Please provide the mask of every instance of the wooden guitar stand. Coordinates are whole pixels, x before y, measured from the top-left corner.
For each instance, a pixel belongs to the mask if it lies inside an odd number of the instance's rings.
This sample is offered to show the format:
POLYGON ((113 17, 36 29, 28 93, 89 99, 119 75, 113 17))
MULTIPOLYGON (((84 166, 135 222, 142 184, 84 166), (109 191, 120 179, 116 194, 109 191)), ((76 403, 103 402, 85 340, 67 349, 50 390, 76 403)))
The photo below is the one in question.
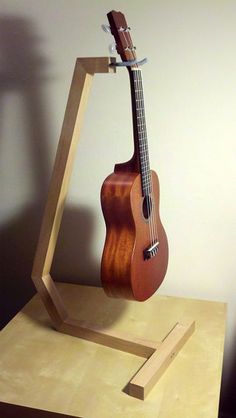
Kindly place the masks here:
POLYGON ((96 58, 77 58, 67 104, 53 171, 46 205, 33 266, 32 279, 52 321, 53 326, 57 331, 81 338, 146 358, 146 362, 127 385, 127 394, 143 400, 194 330, 194 322, 183 324, 177 323, 161 343, 133 337, 124 336, 116 331, 112 332, 93 326, 88 326, 83 322, 69 317, 62 299, 50 274, 51 267, 65 203, 75 153, 87 101, 94 74, 99 73, 115 73, 116 67, 109 65, 116 60, 108 57, 100 57, 96 58))

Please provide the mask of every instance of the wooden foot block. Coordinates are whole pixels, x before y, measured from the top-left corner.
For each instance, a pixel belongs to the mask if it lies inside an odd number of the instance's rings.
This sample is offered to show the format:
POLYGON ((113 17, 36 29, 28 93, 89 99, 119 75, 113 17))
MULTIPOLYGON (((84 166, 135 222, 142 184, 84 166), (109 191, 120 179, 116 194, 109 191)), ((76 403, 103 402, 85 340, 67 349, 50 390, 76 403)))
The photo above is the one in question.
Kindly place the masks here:
POLYGON ((177 323, 174 327, 161 343, 157 349, 144 364, 141 368, 131 380, 127 386, 127 390, 128 394, 139 399, 144 400, 147 395, 156 383, 180 350, 190 336, 193 332, 195 328, 195 321, 184 324, 177 323))

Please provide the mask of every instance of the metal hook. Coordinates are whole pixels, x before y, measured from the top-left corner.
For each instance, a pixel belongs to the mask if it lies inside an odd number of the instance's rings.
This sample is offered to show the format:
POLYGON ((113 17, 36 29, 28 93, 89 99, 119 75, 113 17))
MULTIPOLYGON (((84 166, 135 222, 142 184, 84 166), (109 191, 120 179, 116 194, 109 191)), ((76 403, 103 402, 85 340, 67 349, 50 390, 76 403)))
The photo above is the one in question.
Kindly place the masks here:
POLYGON ((118 28, 118 31, 121 32, 128 32, 132 29, 130 27, 126 27, 126 28, 121 26, 121 27, 118 28))
POLYGON ((142 65, 146 63, 147 62, 147 58, 145 58, 139 61, 138 59, 134 60, 120 62, 112 63, 111 62, 110 66, 115 66, 119 67, 124 66, 128 67, 131 66, 138 64, 136 65, 142 65))
POLYGON ((102 30, 106 33, 111 33, 111 30, 110 26, 106 24, 102 24, 101 26, 102 30))
POLYGON ((116 45, 114 42, 110 44, 109 47, 109 52, 112 54, 116 53, 117 47, 116 49, 116 45))

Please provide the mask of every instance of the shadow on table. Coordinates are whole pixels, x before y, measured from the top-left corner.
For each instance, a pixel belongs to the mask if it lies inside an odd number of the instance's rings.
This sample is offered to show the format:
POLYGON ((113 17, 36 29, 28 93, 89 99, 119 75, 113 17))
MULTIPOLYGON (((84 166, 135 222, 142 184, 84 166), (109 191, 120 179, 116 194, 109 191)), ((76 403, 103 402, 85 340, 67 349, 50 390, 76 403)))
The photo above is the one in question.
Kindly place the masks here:
MULTIPOLYGON (((229 374, 227 378, 222 380, 223 381, 220 400, 220 413, 219 418, 232 418, 236 417, 236 399, 235 395, 236 379, 236 352, 235 354, 231 361, 231 369, 229 374)), ((235 337, 233 346, 235 347, 236 345, 236 339, 235 337)))
MULTIPOLYGON (((19 417, 30 418, 77 418, 75 417, 71 416, 52 412, 40 410, 23 406, 15 405, 2 402, 0 402, 0 411, 3 417, 6 418, 15 418, 19 417)), ((79 418, 78 416, 76 417, 79 418)))

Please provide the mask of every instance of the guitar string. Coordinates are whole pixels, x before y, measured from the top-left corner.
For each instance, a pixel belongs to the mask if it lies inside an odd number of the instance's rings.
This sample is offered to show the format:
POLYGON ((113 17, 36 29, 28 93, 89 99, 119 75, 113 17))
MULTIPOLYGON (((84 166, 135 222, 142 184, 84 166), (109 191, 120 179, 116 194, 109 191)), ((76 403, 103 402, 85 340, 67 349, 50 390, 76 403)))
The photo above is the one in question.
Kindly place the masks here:
MULTIPOLYGON (((146 136, 146 141, 145 159, 144 163, 145 171, 148 171, 148 178, 145 172, 145 182, 150 186, 151 203, 147 197, 147 208, 148 212, 151 216, 151 220, 148 220, 149 224, 149 228, 151 232, 150 234, 150 238, 152 245, 155 244, 155 241, 158 240, 156 217, 156 212, 155 203, 153 197, 153 186, 151 173, 150 168, 148 150, 147 134, 146 127, 145 119, 144 100, 143 92, 142 77, 141 68, 140 70, 138 64, 134 66, 139 70, 135 71, 138 76, 139 90, 139 97, 141 97, 142 109, 142 124, 144 124, 145 129, 144 136, 146 136), (146 161, 146 157, 148 157, 148 161, 146 161), (148 163, 148 167, 145 167, 147 163, 148 163)), ((129 30, 127 31, 130 44, 132 46, 132 41, 130 35, 129 30)), ((136 58, 136 54, 132 52, 133 58, 136 58)), ((128 47, 128 43, 126 39, 126 43, 128 47)))
POLYGON ((141 131, 140 128, 140 123, 136 123, 138 124, 139 148, 140 148, 141 170, 143 179, 143 184, 144 194, 146 198, 147 210, 149 215, 148 222, 150 226, 150 236, 151 244, 153 244, 154 236, 154 230, 152 220, 150 217, 151 213, 151 203, 148 196, 146 197, 146 193, 149 194, 150 192, 149 188, 150 186, 150 171, 149 162, 147 156, 147 144, 145 136, 146 136, 146 131, 145 133, 146 128, 144 122, 145 122, 144 113, 144 108, 141 93, 142 86, 140 82, 141 81, 139 76, 140 74, 140 70, 134 70, 136 85, 135 92, 136 90, 136 97, 138 101, 139 106, 136 108, 139 112, 139 117, 141 120, 141 131))
MULTIPOLYGON (((142 188, 150 188, 151 202, 147 196, 146 201, 147 207, 147 211, 149 215, 148 221, 149 229, 149 233, 151 245, 154 245, 156 237, 155 236, 154 207, 153 209, 151 205, 153 201, 152 194, 152 184, 150 181, 151 176, 149 162, 147 159, 148 153, 146 148, 144 154, 142 151, 142 161, 140 161, 141 170, 142 178, 142 188)), ((142 80, 140 77, 134 77, 134 81, 138 84, 138 91, 134 87, 135 95, 135 99, 138 99, 140 101, 138 103, 142 105, 139 111, 141 115, 142 125, 145 121, 144 108, 144 101, 142 96, 141 98, 142 80)), ((126 44, 127 48, 129 48, 129 45, 132 45, 132 41, 130 36, 129 29, 127 32, 123 31, 124 37, 126 44), (128 41, 126 37, 126 33, 129 39, 128 41)), ((142 145, 144 145, 144 140, 143 133, 141 133, 139 128, 137 125, 138 131, 138 140, 140 155, 141 160, 141 152, 140 141, 142 141, 142 145)), ((137 76, 141 75, 141 71, 138 67, 138 63, 135 66, 137 70, 133 70, 133 75, 137 75, 137 76)), ((135 50, 131 50, 131 54, 133 55, 133 58, 136 58, 135 50)), ((145 144, 147 148, 147 137, 145 144)), ((136 106, 135 106, 137 111, 137 104, 136 106)), ((145 130, 146 132, 146 125, 145 130)))
MULTIPOLYGON (((140 131, 137 120, 138 140, 140 160, 140 165, 142 177, 142 189, 145 183, 147 189, 151 185, 150 180, 151 175, 150 170, 149 160, 147 159, 148 155, 147 138, 144 144, 144 139, 143 135, 140 131), (140 141, 142 141, 142 145, 146 146, 144 153, 142 148, 142 162, 141 159, 141 146, 140 141), (148 177, 146 176, 148 171, 148 177), (141 133, 141 138, 139 137, 141 133)), ((150 201, 148 197, 146 199, 147 208, 147 212, 149 215, 148 221, 149 229, 149 235, 151 244, 153 245, 155 241, 155 230, 152 213, 152 208, 151 204, 152 200, 150 201)), ((142 113, 141 119, 142 126, 145 122, 144 107, 144 101, 142 96, 141 98, 142 84, 142 79, 138 78, 139 77, 134 78, 134 83, 136 80, 136 84, 138 84, 138 93, 134 85, 135 98, 139 99, 139 104, 141 104, 141 109, 138 110, 142 113)), ((126 43, 127 48, 132 47, 132 42, 130 34, 129 29, 127 31, 123 32, 126 43), (128 41, 126 35, 127 33, 128 41)), ((136 75, 141 75, 141 71, 139 68, 138 64, 133 66, 138 70, 133 70, 133 75, 138 74, 136 75)), ((131 49, 131 53, 134 59, 136 58, 135 49, 131 49)), ((135 101, 135 107, 137 113, 137 106, 135 101)), ((145 126, 145 133, 146 131, 146 124, 145 126)), ((132 71, 132 67, 130 70, 132 71)), ((152 198, 152 192, 151 195, 152 198)))
MULTIPOLYGON (((147 200, 146 198, 147 209, 149 216, 148 222, 149 226, 149 234, 151 243, 153 246, 157 237, 156 224, 154 215, 155 213, 155 205, 153 197, 153 192, 152 181, 148 156, 147 138, 145 138, 146 141, 144 145, 144 140, 143 133, 145 137, 146 130, 144 109, 144 99, 142 93, 142 82, 141 71, 136 63, 135 68, 136 66, 137 70, 133 70, 133 75, 137 75, 136 79, 134 78, 134 82, 136 81, 136 84, 138 84, 138 91, 134 87, 135 95, 135 99, 139 100, 139 104, 143 105, 138 109, 136 104, 136 110, 139 110, 141 114, 141 123, 145 128, 144 132, 140 132, 139 126, 137 121, 139 147, 140 155, 141 160, 141 152, 140 141, 142 141, 142 146, 145 145, 144 154, 143 151, 143 146, 142 149, 142 156, 144 163, 140 161, 142 178, 145 182, 146 188, 150 188, 151 202, 147 196, 147 200)), ((129 30, 127 31, 123 30, 122 33, 126 43, 126 47, 130 49, 129 45, 132 45, 131 36, 130 38, 129 30), (126 37, 127 33, 129 40, 129 42, 126 37)), ((132 56, 133 54, 133 58, 137 58, 136 57, 132 49, 131 52, 132 56)))
MULTIPOLYGON (((125 31, 126 30, 122 30, 122 34, 126 44, 126 48, 130 51, 134 59, 136 58, 135 50, 130 50, 130 46, 132 46, 132 41, 130 35, 129 30, 125 31), (128 39, 126 38, 128 37, 128 39), (126 36, 127 34, 127 37, 126 36)), ((152 243, 153 238, 152 236, 153 234, 152 227, 149 221, 148 220, 149 230, 149 236, 152 243)), ((136 99, 135 82, 135 81, 133 78, 134 82, 134 91, 135 107, 137 113, 136 99)), ((148 207, 147 210, 150 211, 150 207, 148 199, 147 198, 147 203, 148 207)), ((139 132, 138 135, 138 145, 140 145, 139 136, 139 132)), ((138 66, 139 65, 135 64, 135 67, 138 68, 138 66)), ((140 162, 140 169, 141 167, 141 160, 140 162)), ((141 175, 141 176, 143 180, 142 172, 141 175)), ((137 125, 137 131, 139 130, 137 125)), ((130 70, 131 71, 132 71, 131 67, 130 70)), ((134 71, 133 74, 134 75, 135 75, 134 71)), ((140 152, 140 148, 139 146, 139 150, 140 152)), ((137 114, 136 115, 137 117, 137 114)))
POLYGON ((143 91, 142 78, 142 74, 141 70, 137 64, 134 73, 137 87, 136 91, 138 102, 140 117, 137 122, 138 124, 139 146, 141 163, 142 179, 142 184, 144 196, 148 219, 147 220, 149 227, 149 234, 151 246, 154 245, 156 238, 155 224, 154 219, 153 204, 152 185, 150 181, 151 177, 148 149, 147 134, 145 118, 144 102, 143 91), (141 126, 138 122, 142 121, 141 122, 141 126))
POLYGON ((153 246, 154 245, 157 238, 156 218, 155 213, 155 203, 153 197, 153 190, 152 177, 150 169, 149 156, 148 152, 147 133, 145 120, 144 99, 143 91, 142 78, 142 74, 140 69, 138 72, 139 86, 140 94, 140 98, 142 105, 142 123, 144 127, 144 131, 142 135, 142 139, 145 139, 146 142, 145 147, 146 147, 145 152, 146 157, 145 164, 146 178, 146 182, 148 185, 148 190, 150 194, 151 198, 151 201, 149 207, 151 230, 152 228, 152 238, 151 242, 153 246))
MULTIPOLYGON (((157 240, 158 242, 158 238, 157 223, 157 217, 155 201, 153 193, 153 181, 151 173, 151 170, 150 172, 150 182, 152 201, 152 210, 151 215, 152 219, 151 221, 153 225, 154 231, 154 241, 153 243, 154 245, 157 240)), ((143 105, 144 103, 144 99, 143 86, 142 84, 142 88, 141 92, 143 101, 143 105)), ((140 74, 141 84, 142 82, 142 74, 140 70, 140 74)), ((145 116, 144 119, 145 121, 145 116)), ((146 130, 146 125, 145 128, 146 130)), ((144 105, 143 106, 144 109, 144 105)))

